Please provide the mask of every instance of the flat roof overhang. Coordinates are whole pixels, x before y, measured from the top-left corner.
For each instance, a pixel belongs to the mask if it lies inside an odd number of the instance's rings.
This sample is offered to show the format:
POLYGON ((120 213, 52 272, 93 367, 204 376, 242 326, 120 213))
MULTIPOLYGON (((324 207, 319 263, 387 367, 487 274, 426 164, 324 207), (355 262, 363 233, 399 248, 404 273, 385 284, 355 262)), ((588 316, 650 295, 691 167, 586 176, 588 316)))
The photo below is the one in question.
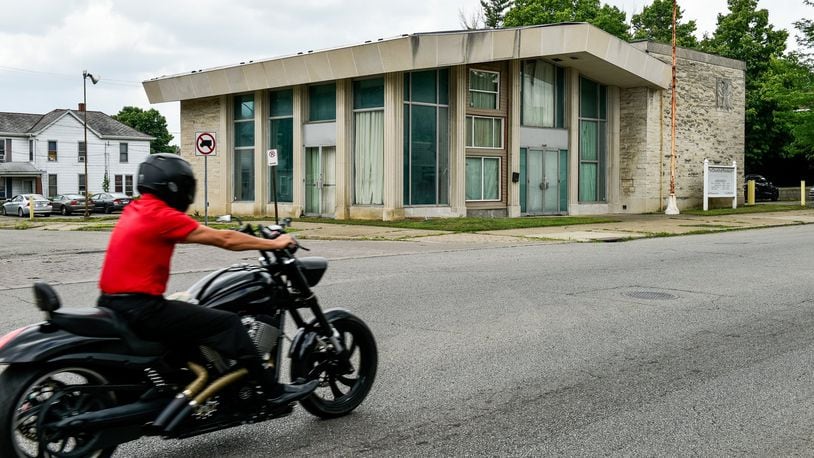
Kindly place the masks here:
POLYGON ((607 85, 630 87, 668 88, 671 80, 671 67, 634 46, 588 23, 570 23, 505 29, 426 33, 402 36, 358 45, 305 53, 261 61, 194 71, 190 73, 155 78, 142 83, 150 103, 157 103, 186 100, 298 85, 416 70, 518 59, 545 58, 561 66, 574 68, 587 77, 607 85))

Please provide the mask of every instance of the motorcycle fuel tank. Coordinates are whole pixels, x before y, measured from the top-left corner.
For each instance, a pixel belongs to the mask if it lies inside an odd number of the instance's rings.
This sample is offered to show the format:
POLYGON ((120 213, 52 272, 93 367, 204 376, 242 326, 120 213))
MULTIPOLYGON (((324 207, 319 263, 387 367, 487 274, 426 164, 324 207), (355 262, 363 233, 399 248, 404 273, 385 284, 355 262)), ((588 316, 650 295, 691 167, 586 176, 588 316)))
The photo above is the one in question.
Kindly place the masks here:
POLYGON ((248 305, 270 305, 278 288, 275 284, 271 274, 265 268, 246 264, 241 265, 235 265, 215 271, 200 280, 190 287, 187 291, 190 296, 196 299, 199 304, 209 307, 230 309, 230 305, 239 305, 244 307, 248 305))

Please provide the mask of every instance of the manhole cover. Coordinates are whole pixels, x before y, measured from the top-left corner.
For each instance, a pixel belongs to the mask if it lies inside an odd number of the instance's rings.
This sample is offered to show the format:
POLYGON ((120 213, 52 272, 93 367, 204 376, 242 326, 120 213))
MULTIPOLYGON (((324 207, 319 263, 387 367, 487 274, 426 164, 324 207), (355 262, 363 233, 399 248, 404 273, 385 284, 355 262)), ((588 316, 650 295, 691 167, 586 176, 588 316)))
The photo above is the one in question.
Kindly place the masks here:
POLYGON ((634 291, 626 293, 626 295, 633 298, 651 300, 669 300, 676 299, 677 296, 668 293, 652 291, 634 291))

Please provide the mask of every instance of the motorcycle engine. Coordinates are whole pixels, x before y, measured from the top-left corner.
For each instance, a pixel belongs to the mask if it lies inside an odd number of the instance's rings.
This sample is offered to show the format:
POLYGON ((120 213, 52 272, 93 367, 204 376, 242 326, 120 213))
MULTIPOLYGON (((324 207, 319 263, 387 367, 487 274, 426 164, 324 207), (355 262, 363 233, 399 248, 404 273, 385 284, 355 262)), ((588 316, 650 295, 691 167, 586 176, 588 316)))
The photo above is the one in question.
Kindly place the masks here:
POLYGON ((275 348, 281 331, 279 329, 263 321, 261 317, 245 316, 242 321, 259 352, 267 361, 275 348))

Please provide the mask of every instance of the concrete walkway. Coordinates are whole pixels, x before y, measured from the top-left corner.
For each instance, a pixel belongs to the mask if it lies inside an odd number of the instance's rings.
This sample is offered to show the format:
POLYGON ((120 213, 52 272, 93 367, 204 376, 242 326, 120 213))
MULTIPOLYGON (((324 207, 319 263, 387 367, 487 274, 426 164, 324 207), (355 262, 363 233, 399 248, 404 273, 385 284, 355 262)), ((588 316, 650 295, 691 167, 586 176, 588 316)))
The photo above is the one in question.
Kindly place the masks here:
MULTIPOLYGON (((619 222, 530 228, 464 233, 325 223, 293 222, 298 238, 316 240, 364 240, 419 241, 429 243, 447 243, 507 245, 574 242, 620 241, 648 237, 675 235, 814 223, 814 209, 803 208, 799 210, 764 213, 749 213, 732 215, 714 216, 648 214, 644 215, 614 214, 608 216, 619 222)), ((34 221, 9 217, 0 217, 0 229, 19 229, 60 231, 89 230, 91 225, 103 230, 115 224, 115 220, 95 218, 88 222, 77 217, 75 221, 53 221, 48 218, 37 217, 34 221)))

